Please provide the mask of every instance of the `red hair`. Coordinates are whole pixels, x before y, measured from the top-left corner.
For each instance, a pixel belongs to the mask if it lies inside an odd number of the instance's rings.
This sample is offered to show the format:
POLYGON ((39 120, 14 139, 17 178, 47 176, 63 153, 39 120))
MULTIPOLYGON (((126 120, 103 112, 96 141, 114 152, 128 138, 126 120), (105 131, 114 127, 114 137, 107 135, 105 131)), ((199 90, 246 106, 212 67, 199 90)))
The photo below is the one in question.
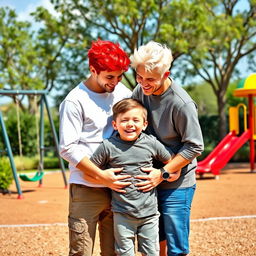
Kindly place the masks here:
POLYGON ((89 64, 89 65, 94 67, 98 74, 102 71, 115 71, 122 70, 127 71, 129 67, 130 61, 128 56, 126 53, 119 45, 109 41, 105 41, 99 40, 97 41, 92 43, 92 45, 88 52, 89 64))

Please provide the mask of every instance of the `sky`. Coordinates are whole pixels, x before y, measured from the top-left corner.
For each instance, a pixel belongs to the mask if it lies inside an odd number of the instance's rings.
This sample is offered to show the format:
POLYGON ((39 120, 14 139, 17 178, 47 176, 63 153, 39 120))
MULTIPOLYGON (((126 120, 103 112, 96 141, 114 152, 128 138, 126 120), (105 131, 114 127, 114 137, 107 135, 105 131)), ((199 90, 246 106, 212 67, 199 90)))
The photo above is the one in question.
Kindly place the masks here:
POLYGON ((42 6, 48 9, 49 11, 54 12, 54 9, 51 3, 50 4, 50 0, 0 0, 0 7, 7 6, 15 10, 18 15, 20 21, 21 20, 32 21, 32 19, 29 14, 34 11, 35 11, 38 6, 42 6))
MULTIPOLYGON (((51 3, 50 4, 50 0, 0 0, 0 7, 7 6, 8 6, 15 10, 21 20, 31 21, 32 19, 29 15, 29 13, 33 12, 38 6, 42 6, 46 8, 52 13, 54 13, 54 9, 51 3)), ((244 0, 240 0, 238 3, 237 8, 241 10, 242 9, 248 8, 248 2, 244 0)))

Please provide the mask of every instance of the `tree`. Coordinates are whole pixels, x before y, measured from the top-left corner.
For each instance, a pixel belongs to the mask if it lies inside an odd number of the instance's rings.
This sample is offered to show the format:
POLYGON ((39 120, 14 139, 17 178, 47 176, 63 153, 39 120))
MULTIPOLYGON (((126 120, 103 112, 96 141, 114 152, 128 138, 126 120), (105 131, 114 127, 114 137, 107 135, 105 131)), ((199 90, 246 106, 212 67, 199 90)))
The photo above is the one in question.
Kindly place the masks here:
MULTIPOLYGON (((230 82, 239 78, 238 65, 242 59, 248 60, 248 67, 255 67, 256 29, 256 21, 255 17, 256 1, 220 0, 132 0, 128 1, 116 0, 51 0, 57 13, 53 18, 44 8, 39 8, 35 14, 35 18, 42 23, 42 29, 32 37, 37 40, 36 47, 24 45, 20 44, 22 49, 41 49, 40 65, 30 73, 30 78, 38 74, 44 76, 44 88, 63 88, 63 84, 72 87, 84 76, 86 60, 85 48, 89 45, 90 41, 98 38, 118 41, 130 55, 136 47, 151 40, 167 44, 172 50, 175 64, 171 69, 172 75, 187 79, 199 78, 209 84, 216 96, 218 107, 218 113, 220 117, 220 138, 226 134, 226 98, 225 93, 230 82), (246 8, 239 10, 238 6, 240 2, 247 3, 246 8)), ((125 76, 128 87, 133 88, 135 84, 134 76, 127 72, 125 76)), ((26 34, 28 28, 23 24, 20 29, 24 38, 32 36, 26 34)), ((15 45, 13 45, 3 52, 12 52, 15 45)), ((26 50, 23 55, 26 56, 26 50)), ((27 44, 31 41, 27 40, 27 44)))
POLYGON ((209 84, 205 82, 201 82, 203 83, 194 83, 184 86, 184 88, 190 95, 197 104, 198 108, 198 112, 200 116, 202 115, 206 116, 217 115, 217 106, 216 97, 213 92, 209 84))
MULTIPOLYGON (((80 26, 89 26, 92 32, 92 36, 96 39, 98 38, 118 41, 130 55, 135 48, 151 40, 156 40, 164 43, 166 38, 165 34, 168 33, 175 35, 175 27, 170 23, 165 23, 165 15, 171 16, 175 19, 177 10, 182 9, 187 3, 190 19, 194 22, 189 22, 181 17, 178 21, 181 27, 186 29, 185 33, 182 31, 176 41, 176 45, 173 41, 166 41, 173 51, 174 61, 183 54, 200 43, 201 38, 198 38, 197 33, 201 28, 200 24, 205 14, 200 1, 195 4, 188 4, 188 1, 179 1, 175 2, 168 0, 131 0, 129 1, 113 0, 51 0, 57 11, 70 17, 70 20, 74 21, 77 20, 76 24, 80 26), (171 12, 167 14, 165 10, 172 6, 175 3, 171 12), (188 44, 193 37, 194 44, 188 44)), ((133 77, 126 73, 125 77, 129 87, 134 89, 135 85, 134 75, 133 77)))
MULTIPOLYGON (((201 6, 206 14, 201 25, 203 29, 199 31, 198 36, 203 38, 198 47, 188 49, 184 54, 187 65, 182 67, 185 68, 185 75, 198 76, 211 85, 211 87, 217 99, 218 111, 220 119, 219 133, 221 139, 226 135, 226 126, 227 122, 226 115, 226 91, 231 81, 239 78, 242 72, 239 72, 238 65, 241 60, 246 57, 250 65, 254 64, 254 71, 255 69, 256 31, 256 1, 247 1, 248 7, 241 11, 238 7, 239 1, 235 0, 224 0, 220 1, 207 1, 201 6)), ((171 18, 165 22, 173 25, 176 34, 182 33, 182 28, 171 18)), ((172 41, 175 33, 166 33, 166 40, 172 41)), ((187 44, 193 43, 196 33, 187 44)), ((182 18, 176 15, 177 22, 182 18)), ((169 6, 169 11, 172 11, 172 6, 169 6)), ((192 1, 194 5, 198 1, 192 1)), ((181 16, 184 18, 184 11, 181 16)), ((184 1, 189 4, 190 1, 184 1)))
MULTIPOLYGON (((92 38, 95 39, 100 38, 106 40, 113 40, 118 42, 126 49, 128 53, 132 53, 137 46, 155 37, 159 29, 159 17, 162 9, 168 1, 164 0, 146 0, 142 1, 136 0, 126 1, 125 3, 121 0, 101 0, 97 1, 91 0, 84 1, 76 0, 52 0, 52 2, 55 6, 57 11, 70 17, 70 20, 76 21, 76 26, 84 27, 83 31, 86 32, 85 28, 89 26, 92 32, 92 38)), ((125 77, 129 87, 134 88, 135 84, 133 79, 125 74, 125 77)))
MULTIPOLYGON (((38 89, 43 87, 42 83, 33 73, 33 66, 38 64, 37 58, 35 58, 35 54, 33 50, 32 39, 31 41, 32 36, 29 32, 30 24, 26 22, 20 22, 16 20, 16 13, 12 10, 8 9, 0 8, 0 23, 2 32, 0 35, 0 67, 1 71, 0 76, 0 88, 7 89, 27 89, 31 88, 38 89)), ((20 105, 24 108, 22 104, 20 101, 20 105)))
MULTIPOLYGON (((41 27, 32 32, 31 23, 18 21, 15 11, 8 8, 0 8, 0 23, 2 30, 0 37, 0 57, 1 55, 0 65, 1 70, 0 77, 0 88, 7 89, 22 90, 38 90, 38 89, 51 91, 55 85, 58 78, 61 77, 61 70, 63 67, 63 61, 62 54, 71 35, 70 30, 66 27, 67 21, 63 15, 58 19, 53 17, 46 9, 40 7, 34 15, 36 20, 41 22, 41 27)), ((14 97, 13 100, 24 110, 26 106, 23 101, 24 97, 14 97)), ((33 96, 29 96, 27 108, 32 112, 35 112, 33 96)))
POLYGON ((87 52, 86 48, 91 41, 91 32, 90 27, 85 24, 80 24, 79 19, 75 19, 66 13, 59 12, 54 16, 49 13, 45 8, 40 7, 32 14, 37 21, 45 25, 39 31, 42 49, 47 50, 48 48, 48 52, 56 52, 54 58, 50 58, 48 64, 47 73, 49 78, 46 83, 48 90, 54 89, 62 92, 60 95, 56 94, 56 106, 58 106, 64 95, 87 75, 88 69, 86 68, 87 52), (59 65, 56 68, 56 63, 59 65))

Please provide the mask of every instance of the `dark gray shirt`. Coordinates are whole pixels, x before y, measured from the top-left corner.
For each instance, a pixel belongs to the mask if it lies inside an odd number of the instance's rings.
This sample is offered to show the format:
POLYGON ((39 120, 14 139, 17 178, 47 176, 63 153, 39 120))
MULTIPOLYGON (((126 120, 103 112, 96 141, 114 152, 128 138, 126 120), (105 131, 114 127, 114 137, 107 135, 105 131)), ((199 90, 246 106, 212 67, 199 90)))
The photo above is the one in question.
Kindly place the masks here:
POLYGON ((112 191, 112 211, 115 212, 125 213, 138 218, 143 218, 155 214, 157 211, 157 203, 156 190, 154 189, 148 192, 139 191, 134 184, 139 182, 142 180, 138 180, 133 176, 140 175, 148 175, 140 169, 143 167, 151 167, 153 159, 163 162, 168 161, 171 157, 172 153, 167 150, 164 145, 159 142, 154 136, 142 133, 136 141, 122 141, 116 132, 112 137, 104 141, 96 150, 91 158, 92 161, 101 168, 118 168, 123 167, 121 174, 128 174, 132 176, 129 180, 133 183, 125 189, 126 193, 125 194, 114 191, 112 191))
POLYGON ((158 187, 165 189, 183 187, 189 187, 195 184, 196 181, 195 176, 195 171, 197 163, 196 158, 203 150, 203 139, 201 130, 198 119, 197 107, 195 103, 184 89, 172 81, 171 86, 161 95, 144 95, 140 85, 137 85, 133 92, 132 98, 139 99, 148 110, 148 124, 147 133, 152 134, 167 147, 172 150, 175 154, 179 154, 192 162, 183 168, 179 179, 173 182, 162 182, 158 187))

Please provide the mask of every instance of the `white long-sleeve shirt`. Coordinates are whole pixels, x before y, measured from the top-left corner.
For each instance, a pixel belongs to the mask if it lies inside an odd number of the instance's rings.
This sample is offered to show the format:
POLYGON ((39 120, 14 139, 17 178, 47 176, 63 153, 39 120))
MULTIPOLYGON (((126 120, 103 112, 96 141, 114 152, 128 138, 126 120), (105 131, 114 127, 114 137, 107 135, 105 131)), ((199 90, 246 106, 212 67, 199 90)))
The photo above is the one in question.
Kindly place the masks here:
POLYGON ((131 97, 131 91, 121 83, 118 83, 113 93, 96 93, 90 90, 82 82, 72 90, 70 92, 63 101, 60 106, 60 155, 69 162, 70 176, 69 183, 81 184, 93 187, 102 187, 102 185, 93 184, 85 180, 82 172, 76 166, 85 156, 90 157, 99 145, 105 138, 109 138, 113 134, 112 119, 112 106, 121 99, 131 97))

